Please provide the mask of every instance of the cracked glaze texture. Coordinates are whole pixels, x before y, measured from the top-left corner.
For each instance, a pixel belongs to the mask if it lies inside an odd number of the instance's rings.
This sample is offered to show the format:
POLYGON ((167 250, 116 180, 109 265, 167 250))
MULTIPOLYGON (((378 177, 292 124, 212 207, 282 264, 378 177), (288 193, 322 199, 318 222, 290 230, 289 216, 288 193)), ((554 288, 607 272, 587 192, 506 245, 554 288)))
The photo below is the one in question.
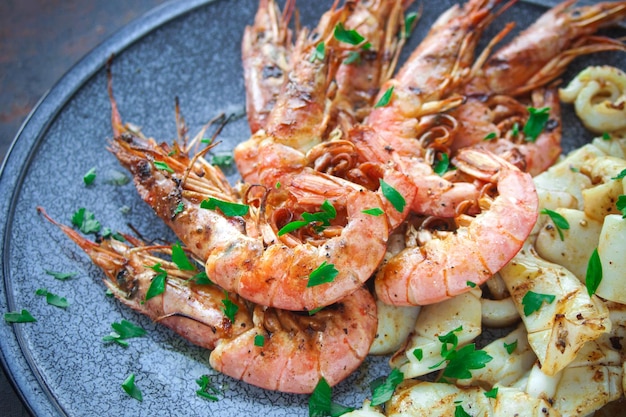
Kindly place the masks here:
MULTIPOLYGON (((129 232, 129 222, 147 238, 174 237, 139 198, 131 182, 122 186, 110 184, 110 180, 123 171, 113 156, 104 149, 111 134, 104 65, 109 54, 115 53, 113 68, 115 93, 123 119, 141 126, 146 134, 169 142, 175 137, 174 98, 179 97, 183 114, 192 134, 219 112, 243 113, 244 93, 239 47, 244 26, 252 22, 257 5, 255 0, 207 1, 197 0, 168 3, 126 28, 92 52, 67 74, 34 110, 15 141, 0 176, 1 262, 0 313, 27 308, 38 321, 34 323, 10 325, 0 320, 0 345, 3 363, 31 411, 37 416, 130 415, 205 415, 216 416, 247 415, 284 416, 307 415, 308 396, 268 392, 215 373, 209 366, 208 352, 189 344, 177 335, 105 296, 101 273, 78 247, 36 213, 36 206, 43 206, 53 218, 68 224, 72 213, 82 206, 93 212, 104 227, 129 232), (101 339, 111 331, 110 324, 123 318, 140 325, 149 331, 145 337, 130 340, 129 348, 103 344, 101 339), (205 374, 214 375, 214 381, 225 389, 218 402, 210 402, 195 395, 196 379, 205 374), (39 287, 67 298, 70 304, 66 310, 47 305, 44 298, 34 293, 39 287), (141 403, 124 394, 120 384, 132 372, 145 400, 141 403), (78 273, 68 281, 56 280, 44 270, 78 273), (82 178, 94 166, 98 173, 94 184, 85 187, 82 178)), ((385 358, 369 359, 360 369, 335 389, 334 401, 359 407, 368 392, 371 379, 389 373, 385 358)), ((542 6, 519 4, 505 14, 487 34, 486 38, 509 20, 516 19, 523 28, 543 10, 542 6)), ((220 152, 228 152, 249 134, 244 117, 226 126, 221 136, 220 152)), ((423 37, 434 17, 453 3, 449 0, 425 4, 424 15, 404 55, 423 37)), ((572 149, 590 138, 566 107, 564 126, 565 149, 572 149)), ((563 79, 567 80, 587 63, 606 63, 624 67, 622 54, 604 54, 576 61, 563 79)), ((300 3, 302 22, 310 25, 331 2, 304 2, 300 3)), ((230 172, 231 181, 237 178, 236 172, 230 172)))

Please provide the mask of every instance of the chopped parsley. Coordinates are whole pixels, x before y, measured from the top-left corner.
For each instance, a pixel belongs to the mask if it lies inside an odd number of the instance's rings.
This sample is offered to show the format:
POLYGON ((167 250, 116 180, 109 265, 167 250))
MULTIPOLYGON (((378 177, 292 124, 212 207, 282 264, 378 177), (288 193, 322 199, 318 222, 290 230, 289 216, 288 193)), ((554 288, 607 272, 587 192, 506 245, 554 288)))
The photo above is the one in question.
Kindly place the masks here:
POLYGON ((404 379, 404 374, 400 371, 398 369, 394 368, 388 376, 383 380, 375 384, 372 388, 372 396, 371 405, 376 406, 384 403, 389 400, 392 396, 396 388, 404 379))
POLYGON ((467 282, 466 280, 466 285, 471 288, 475 288, 477 285, 476 283, 468 280, 467 282))
POLYGON ((368 49, 372 46, 369 42, 364 44, 365 38, 355 30, 347 30, 340 21, 336 26, 334 30, 334 36, 338 41, 346 43, 352 45, 357 46, 362 45, 361 48, 364 49, 368 49))
POLYGON ((616 203, 616 207, 622 214, 622 218, 626 218, 626 195, 620 195, 616 203))
POLYGON ((551 219, 555 226, 560 237, 561 241, 564 241, 564 236, 562 230, 569 230, 570 226, 567 220, 560 214, 552 210, 547 209, 543 208, 540 213, 548 215, 551 219))
POLYGON ((625 176, 626 178, 626 169, 623 169, 617 176, 610 178, 614 180, 619 180, 624 178, 625 176))
POLYGON ((101 229, 101 224, 96 220, 93 212, 89 211, 84 208, 80 208, 72 215, 71 221, 74 226, 78 227, 81 232, 85 234, 93 233, 94 234, 98 233, 101 229))
POLYGON ((488 134, 482 139, 485 141, 487 141, 492 140, 497 138, 497 134, 494 132, 492 132, 488 134))
POLYGON ((463 346, 463 347, 457 350, 451 350, 444 356, 448 363, 443 372, 443 376, 458 379, 466 379, 471 378, 471 370, 484 368, 493 358, 483 350, 476 350, 474 343, 463 346))
POLYGON ((597 247, 592 253, 588 262, 586 273, 585 282, 589 296, 594 295, 603 278, 603 274, 601 261, 599 255, 597 247))
POLYGON ((205 271, 201 271, 189 279, 199 285, 212 285, 214 284, 208 277, 205 271))
POLYGON ((54 277, 56 279, 63 281, 70 279, 77 275, 77 273, 76 272, 66 273, 53 271, 49 270, 45 270, 45 273, 49 275, 54 277))
POLYGON ((105 239, 110 239, 112 238, 116 240, 121 242, 125 242, 126 240, 122 234, 118 232, 114 232, 109 228, 107 227, 102 230, 102 238, 105 239))
POLYGON ((334 264, 329 264, 325 261, 320 265, 309 275, 309 279, 307 283, 307 287, 311 287, 331 282, 335 279, 339 272, 334 266, 334 264))
POLYGON ((420 348, 415 348, 412 353, 416 358, 419 362, 420 361, 423 359, 423 350, 420 348))
POLYGON ((518 135, 519 137, 519 123, 517 122, 515 122, 512 128, 512 130, 511 132, 513 137, 516 138, 518 135))
POLYGON ((239 309, 239 308, 236 304, 231 301, 227 293, 225 292, 226 299, 221 300, 224 307, 223 306, 222 310, 224 313, 232 323, 235 323, 235 317, 239 309))
POLYGON ((324 227, 330 226, 330 220, 336 219, 336 210, 332 204, 326 199, 321 206, 321 211, 313 213, 304 212, 302 215, 303 220, 292 221, 281 228, 278 232, 278 237, 308 225, 313 225, 314 230, 317 232, 321 232, 324 227))
POLYGON ((348 54, 347 58, 342 62, 347 65, 353 64, 357 64, 359 63, 361 59, 361 55, 360 51, 349 51, 348 54))
POLYGON ((498 387, 495 387, 488 391, 487 391, 484 393, 485 397, 490 398, 496 398, 498 393, 498 387))
POLYGON ((353 408, 343 406, 332 401, 332 389, 326 380, 322 377, 317 384, 309 399, 309 417, 327 417, 325 416, 337 417, 354 410, 353 408))
POLYGON ((402 31, 402 35, 405 39, 409 38, 417 22, 417 17, 418 19, 419 15, 417 12, 411 12, 406 15, 404 25, 404 30, 402 31))
POLYGON ((238 216, 243 216, 249 213, 249 206, 241 204, 235 203, 230 202, 217 199, 211 197, 207 200, 202 200, 200 207, 206 209, 214 210, 217 208, 219 208, 225 216, 229 217, 238 216))
POLYGON ((392 87, 388 88, 375 105, 374 108, 384 107, 388 105, 392 97, 394 89, 394 86, 390 86, 392 87))
POLYGON ((544 302, 550 304, 556 299, 555 295, 547 294, 536 293, 532 291, 528 291, 524 296, 522 300, 524 315, 527 316, 539 310, 544 302))
POLYGON ((609 133, 607 132, 603 132, 602 135, 602 139, 607 141, 612 139, 611 138, 611 137, 609 133))
POLYGON ((37 321, 26 309, 22 309, 21 312, 14 311, 12 312, 4 313, 4 318, 5 322, 10 323, 20 323, 35 322, 37 321))
POLYGON ((178 214, 184 211, 184 204, 183 202, 179 202, 175 210, 174 209, 173 215, 174 217, 178 214))
POLYGON ((171 248, 172 252, 172 260, 181 271, 195 271, 196 267, 191 263, 184 250, 179 243, 175 243, 171 248))
POLYGON ((516 339, 515 341, 509 344, 508 345, 505 341, 504 344, 503 343, 505 349, 509 355, 513 353, 517 348, 518 344, 518 342, 516 339))
POLYGON ((131 397, 139 401, 143 400, 142 392, 135 384, 135 374, 131 373, 125 380, 122 384, 123 390, 131 397))
POLYGON ((433 171, 440 176, 441 176, 447 172, 450 166, 450 162, 447 153, 444 153, 440 154, 440 159, 438 160, 433 168, 433 171))
POLYGON ((174 171, 167 163, 160 161, 153 161, 154 165, 157 169, 165 171, 170 173, 174 173, 174 171))
POLYGON ((325 57, 325 46, 324 42, 320 42, 315 48, 310 58, 309 59, 310 62, 315 62, 316 60, 323 61, 325 57))
POLYGON ((465 411, 461 404, 457 404, 455 407, 455 410, 454 417, 472 417, 470 414, 465 411))
POLYGON ((374 216, 379 216, 384 214, 384 211, 380 208, 376 207, 374 208, 366 209, 362 210, 362 213, 374 216))
POLYGON ((196 379, 196 383, 200 388, 196 390, 196 394, 201 397, 211 401, 217 401, 220 399, 215 395, 222 393, 218 388, 214 387, 211 378, 207 375, 202 375, 200 378, 196 379))
POLYGON ((265 342, 265 338, 264 335, 258 334, 256 334, 254 340, 254 345, 258 347, 263 347, 265 342))
POLYGON ((144 336, 147 332, 143 328, 124 319, 119 322, 115 322, 111 324, 113 331, 108 335, 103 337, 102 341, 106 343, 114 342, 124 347, 128 347, 127 339, 144 336))
POLYGON ((91 185, 94 181, 96 177, 96 169, 97 168, 93 167, 83 176, 83 180, 86 186, 87 185, 91 185))
POLYGON ((402 195, 394 188, 386 182, 380 178, 380 184, 381 190, 384 196, 392 205, 398 212, 402 212, 406 204, 406 201, 402 195))
POLYGON ((46 302, 51 305, 61 308, 68 308, 69 304, 66 298, 60 296, 52 293, 44 289, 36 289, 36 295, 42 296, 46 296, 46 302))
POLYGON ((546 107, 538 109, 532 107, 528 107, 529 117, 523 129, 526 141, 530 142, 534 142, 543 130, 549 118, 549 112, 550 108, 546 107))
POLYGON ((161 262, 149 267, 151 269, 157 273, 152 280, 149 288, 147 292, 145 297, 145 301, 150 299, 161 294, 165 291, 165 287, 167 275, 167 272, 161 268, 161 262))
POLYGON ((232 155, 228 154, 222 154, 220 155, 214 155, 211 162, 212 164, 223 168, 227 168, 232 166, 234 162, 234 158, 232 155))

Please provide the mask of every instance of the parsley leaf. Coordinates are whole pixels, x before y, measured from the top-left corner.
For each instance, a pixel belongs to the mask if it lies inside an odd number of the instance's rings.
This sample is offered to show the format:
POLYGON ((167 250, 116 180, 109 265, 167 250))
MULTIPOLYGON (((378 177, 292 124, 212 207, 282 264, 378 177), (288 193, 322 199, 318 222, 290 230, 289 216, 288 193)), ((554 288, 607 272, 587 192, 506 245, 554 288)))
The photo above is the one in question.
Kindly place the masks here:
POLYGON ((512 128, 512 135, 515 139, 519 134, 519 123, 517 122, 515 122, 512 128))
POLYGON ((264 335, 258 334, 256 334, 254 340, 254 345, 258 347, 263 347, 265 342, 265 338, 264 335))
POLYGON ((393 94, 394 86, 390 86, 392 87, 388 88, 375 105, 374 107, 377 108, 387 106, 389 103, 393 94))
POLYGON ((315 388, 309 399, 309 417, 327 417, 325 416, 337 417, 348 412, 353 411, 353 408, 344 406, 331 401, 332 393, 332 389, 326 380, 322 377, 315 388))
POLYGON ((183 202, 179 202, 175 210, 174 209, 173 215, 174 217, 178 214, 184 211, 184 204, 183 202))
POLYGON ((414 28, 416 23, 419 16, 419 14, 415 12, 410 12, 412 13, 407 14, 405 18, 404 30, 402 32, 402 36, 406 39, 410 37, 411 33, 414 28))
POLYGON ((611 178, 611 179, 615 180, 624 179, 622 178, 626 177, 626 169, 624 169, 616 176, 611 178))
POLYGON ((190 278, 190 281, 194 281, 196 284, 201 285, 212 285, 214 284, 208 277, 205 271, 202 271, 190 278))
POLYGON ((484 393, 485 397, 490 398, 496 398, 498 393, 498 387, 494 387, 489 391, 487 391, 484 393))
POLYGON ((555 299, 555 295, 536 293, 532 291, 528 291, 524 296, 522 300, 522 304, 524 308, 524 315, 527 316, 539 310, 544 302, 550 305, 555 299))
POLYGON ((493 140, 493 139, 497 138, 497 134, 494 132, 490 132, 490 133, 486 135, 483 139, 485 141, 493 140))
POLYGON ((622 214, 622 218, 626 218, 626 195, 620 195, 616 203, 616 207, 622 214))
POLYGON ((207 200, 202 200, 200 207, 206 209, 214 210, 217 208, 219 208, 225 216, 229 217, 238 216, 243 216, 249 213, 249 206, 230 202, 217 199, 211 197, 207 200))
POLYGON ((61 308, 67 308, 69 305, 68 301, 65 298, 49 292, 44 289, 36 289, 36 295, 42 296, 46 296, 46 302, 51 305, 61 308))
POLYGON ((454 417, 472 417, 471 415, 466 412, 460 404, 458 404, 455 406, 455 410, 454 417))
POLYGON ((379 181, 381 190, 386 199, 387 199, 398 212, 402 212, 406 204, 406 201, 402 195, 394 188, 386 182, 381 179, 379 181))
POLYGON ((347 58, 342 62, 347 65, 353 64, 357 64, 359 63, 361 59, 361 55, 360 51, 349 51, 348 54, 347 58))
POLYGON ((56 279, 63 281, 67 280, 77 275, 77 273, 75 272, 67 273, 57 272, 49 270, 45 270, 45 273, 52 276, 56 279))
POLYGON ((153 161, 154 165, 157 169, 165 171, 170 173, 174 173, 174 171, 167 163, 160 161, 153 161))
POLYGON ((107 227, 102 230, 102 238, 105 239, 110 239, 112 238, 116 240, 121 242, 125 242, 126 240, 123 235, 117 232, 113 232, 110 228, 107 227))
POLYGON ((516 349, 518 345, 518 341, 516 339, 515 341, 509 344, 508 345, 505 341, 504 343, 504 347, 506 350, 508 354, 512 354, 516 349))
POLYGON ((570 226, 567 220, 560 214, 555 211, 543 208, 540 212, 541 214, 545 214, 549 216, 554 224, 560 237, 561 241, 564 241, 564 236, 562 230, 569 230, 570 226))
POLYGON ((602 139, 607 141, 612 139, 611 138, 611 137, 609 133, 607 132, 603 132, 602 135, 602 139))
POLYGON ((311 273, 308 280, 307 287, 311 287, 331 282, 335 279, 339 272, 334 266, 334 264, 329 264, 325 261, 313 271, 311 273))
POLYGON ((157 263, 149 268, 158 273, 155 276, 152 280, 149 288, 146 294, 145 299, 146 301, 152 298, 161 294, 165 291, 165 285, 167 276, 167 272, 161 268, 161 263, 157 263))
POLYGON ((543 130, 549 118, 549 112, 550 108, 546 107, 538 109, 532 107, 528 107, 529 117, 525 125, 524 124, 523 132, 527 140, 525 141, 534 142, 543 130))
POLYGON ((443 376, 458 379, 466 379, 471 378, 471 374, 470 370, 484 368, 486 363, 490 362, 494 358, 482 350, 476 350, 474 343, 464 346, 457 350, 450 351, 446 356, 448 363, 443 373, 443 376))
POLYGON ((83 176, 83 180, 86 186, 87 185, 91 185, 94 181, 96 177, 96 169, 97 168, 93 167, 83 176))
MULTIPOLYGON (((338 41, 346 43, 355 46, 359 45, 365 41, 365 38, 355 30, 347 30, 340 21, 336 26, 334 30, 334 36, 338 41)), ((362 46, 363 49, 369 49, 370 45, 367 43, 362 46)))
POLYGON ((196 390, 196 394, 201 397, 211 401, 218 401, 219 399, 214 394, 221 394, 220 390, 213 386, 211 378, 207 375, 203 375, 195 381, 200 388, 196 390))
POLYGON ((172 260, 181 271, 195 271, 196 267, 191 263, 186 254, 184 250, 178 242, 172 246, 172 260))
POLYGON ((441 176, 447 172, 449 168, 450 164, 449 158, 447 154, 448 153, 442 153, 441 155, 440 153, 440 158, 437 162, 433 168, 433 171, 440 176, 441 176))
POLYGON ((234 303, 230 300, 228 294, 225 292, 226 299, 221 300, 224 307, 222 310, 232 323, 235 323, 235 317, 239 309, 239 307, 234 303))
POLYGON ((423 359, 423 350, 420 348, 415 348, 412 353, 416 358, 419 362, 420 361, 423 359))
POLYGON ((4 318, 5 322, 10 323, 21 323, 34 322, 38 321, 25 309, 22 309, 21 312, 14 311, 12 312, 4 313, 4 318))
POLYGON ((132 338, 144 336, 147 332, 142 328, 124 319, 119 322, 115 322, 110 325, 115 330, 108 335, 103 337, 102 340, 104 343, 114 342, 124 347, 128 347, 128 342, 126 342, 127 339, 132 338))
POLYGON ((71 221, 74 226, 78 227, 81 232, 85 234, 93 233, 94 234, 98 233, 101 229, 101 224, 96 220, 93 212, 89 211, 84 208, 79 208, 73 215, 71 221))
POLYGON ((382 404, 391 399, 397 385, 401 383, 404 379, 404 374, 396 368, 394 368, 384 381, 380 384, 375 387, 372 391, 372 398, 371 405, 374 406, 382 404))
POLYGON ((602 280, 603 276, 602 266, 601 262, 597 248, 593 251, 589 260, 586 273, 585 284, 587 288, 589 296, 592 296, 596 291, 602 280))
POLYGON ((310 62, 315 62, 316 60, 323 61, 325 57, 325 46, 324 42, 320 42, 315 48, 310 58, 309 59, 310 62))
POLYGON ((234 161, 234 159, 233 155, 227 154, 222 154, 220 155, 214 155, 211 162, 212 164, 223 168, 227 168, 233 165, 234 161))
POLYGON ((138 401, 142 401, 143 399, 141 390, 135 385, 135 374, 131 373, 125 380, 122 384, 123 390, 130 396, 138 401))
POLYGON ((312 224, 314 225, 314 229, 318 232, 322 231, 324 227, 330 225, 330 220, 336 218, 336 210, 332 204, 326 199, 321 206, 321 212, 311 213, 306 212, 302 213, 303 220, 292 221, 281 228, 278 232, 278 237, 286 234, 305 226, 312 224))
POLYGON ((471 288, 475 288, 477 285, 476 283, 468 280, 467 282, 466 280, 466 285, 471 288))
POLYGON ((366 209, 362 210, 362 213, 367 214, 374 216, 379 216, 385 213, 384 212, 381 208, 376 207, 374 208, 366 209))

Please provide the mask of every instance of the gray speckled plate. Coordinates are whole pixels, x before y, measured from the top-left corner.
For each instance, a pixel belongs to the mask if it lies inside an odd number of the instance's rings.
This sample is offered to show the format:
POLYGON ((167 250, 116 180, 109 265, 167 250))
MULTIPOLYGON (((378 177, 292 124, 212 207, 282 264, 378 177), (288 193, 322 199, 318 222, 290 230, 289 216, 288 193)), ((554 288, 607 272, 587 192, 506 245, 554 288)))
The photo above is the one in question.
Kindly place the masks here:
MULTIPOLYGON (((38 416, 133 415, 208 415, 215 416, 248 415, 283 416, 306 415, 308 397, 267 392, 223 376, 214 377, 225 389, 219 402, 209 402, 195 395, 197 377, 214 373, 208 365, 208 352, 189 344, 175 334, 105 296, 101 273, 65 235, 38 216, 35 206, 42 205, 52 217, 69 224, 72 212, 83 206, 94 212, 102 225, 127 232, 129 222, 148 237, 172 236, 139 198, 132 184, 117 187, 108 181, 123 170, 104 147, 111 134, 104 65, 110 53, 116 55, 113 68, 115 92, 123 118, 143 127, 145 133, 163 140, 175 138, 174 97, 178 96, 191 133, 219 112, 240 113, 244 107, 244 91, 240 58, 240 42, 244 26, 254 20, 256 0, 188 0, 168 3, 130 25, 88 55, 43 98, 20 131, 0 172, 0 274, 0 313, 26 308, 39 320, 35 323, 10 325, 0 320, 0 343, 2 363, 33 414, 38 416), (110 332, 110 324, 123 318, 139 324, 149 331, 147 336, 132 340, 128 348, 103 344, 101 338, 110 332), (47 305, 44 298, 34 294, 39 287, 68 298, 70 305, 66 310, 47 305), (119 385, 132 372, 145 397, 141 403, 127 396, 119 385), (67 281, 54 280, 45 270, 76 272, 77 276, 67 281), (81 178, 93 166, 99 172, 94 184, 86 188, 81 178)), ((385 358, 369 359, 361 369, 335 389, 336 401, 357 407, 366 396, 368 381, 387 372, 385 358)), ((490 31, 491 35, 508 20, 517 20, 523 28, 545 8, 541 5, 522 2, 506 13, 490 31)), ((453 3, 449 0, 425 3, 424 15, 405 54, 422 38, 435 16, 453 3)), ((566 150, 590 139, 566 107, 564 119, 566 150)), ((223 151, 227 151, 250 134, 244 118, 228 125, 221 137, 223 151)), ((624 67, 624 54, 604 54, 576 61, 565 79, 588 63, 608 63, 624 67)), ((301 1, 301 22, 311 25, 330 2, 301 1)))

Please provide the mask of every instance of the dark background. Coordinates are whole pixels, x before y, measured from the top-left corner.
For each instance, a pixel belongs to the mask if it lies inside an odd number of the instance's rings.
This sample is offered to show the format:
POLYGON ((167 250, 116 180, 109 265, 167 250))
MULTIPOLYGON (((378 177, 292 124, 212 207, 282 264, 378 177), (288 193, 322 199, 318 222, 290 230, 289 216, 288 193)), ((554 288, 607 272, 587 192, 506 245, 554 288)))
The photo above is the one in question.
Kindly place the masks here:
MULTIPOLYGON (((21 125, 38 101, 55 83, 65 73, 88 52, 122 27, 166 0, 0 0, 0 161, 4 160, 9 148, 21 125)), ((21 417, 29 415, 10 385, 4 372, 0 367, 0 417, 21 417)))

